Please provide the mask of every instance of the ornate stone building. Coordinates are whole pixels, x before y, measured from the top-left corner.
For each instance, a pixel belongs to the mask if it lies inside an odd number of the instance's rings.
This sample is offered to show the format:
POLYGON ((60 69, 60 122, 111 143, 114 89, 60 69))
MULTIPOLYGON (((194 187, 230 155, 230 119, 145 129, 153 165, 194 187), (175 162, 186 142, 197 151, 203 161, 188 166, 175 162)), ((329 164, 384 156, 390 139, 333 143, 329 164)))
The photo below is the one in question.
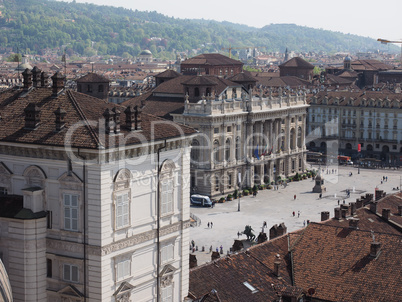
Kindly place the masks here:
POLYGON ((180 123, 191 126, 199 131, 198 136, 193 139, 191 157, 191 187, 192 191, 212 196, 230 193, 238 188, 239 182, 241 187, 251 187, 255 184, 260 184, 275 181, 280 177, 284 177, 305 171, 305 150, 304 137, 307 102, 305 94, 281 96, 265 95, 254 96, 251 90, 247 93, 241 86, 234 90, 230 89, 215 98, 208 97, 196 103, 185 101, 184 112, 180 114, 173 114, 174 120, 180 123))
POLYGON ((343 155, 362 158, 372 158, 381 160, 383 165, 402 165, 402 95, 399 88, 395 92, 385 89, 381 91, 324 91, 310 97, 309 102, 310 106, 308 110, 308 137, 307 144, 308 148, 317 151, 327 152, 328 148, 343 155), (357 152, 359 143, 361 148, 361 152, 357 152))
MULTIPOLYGON (((182 75, 175 73, 170 80, 159 81, 159 75, 155 76, 158 85, 152 92, 125 102, 124 105, 138 105, 145 112, 172 119, 176 122, 198 129, 198 137, 193 140, 191 171, 191 192, 214 196, 233 192, 238 186, 247 187, 262 183, 275 181, 279 176, 285 177, 305 170, 304 164, 305 154, 304 137, 307 102, 304 94, 287 95, 281 89, 274 95, 268 92, 264 95, 263 91, 254 89, 255 79, 243 73, 235 74, 231 77, 211 75, 211 69, 208 75, 182 75)), ((219 54, 197 55, 198 69, 205 70, 212 67, 203 60, 212 58, 214 70, 224 69, 228 60, 235 61, 219 54)), ((189 67, 183 63, 193 60, 189 59, 182 63, 182 70, 189 67)), ((243 64, 239 61, 235 66, 243 64)))
POLYGON ((190 146, 194 129, 141 112, 137 107, 123 107, 63 88, 64 77, 57 73, 52 77, 53 87, 43 85, 27 70, 24 74, 24 88, 4 91, 0 97, 0 256, 8 273, 15 301, 86 301, 90 302, 156 301, 158 296, 164 301, 182 301, 188 294, 189 193, 190 146))

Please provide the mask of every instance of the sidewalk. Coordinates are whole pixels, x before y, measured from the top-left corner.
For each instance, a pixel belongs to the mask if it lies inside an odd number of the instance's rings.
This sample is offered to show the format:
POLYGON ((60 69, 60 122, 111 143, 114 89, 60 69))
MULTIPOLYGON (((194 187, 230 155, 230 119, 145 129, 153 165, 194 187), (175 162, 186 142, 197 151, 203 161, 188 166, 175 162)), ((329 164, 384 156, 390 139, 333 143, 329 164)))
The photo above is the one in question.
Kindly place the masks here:
MULTIPOLYGON (((235 239, 238 239, 237 232, 243 232, 246 225, 251 225, 257 237, 265 220, 268 226, 264 230, 269 238, 269 229, 274 225, 284 222, 289 233, 303 227, 307 220, 319 222, 321 218, 321 211, 330 211, 330 217, 334 217, 334 208, 338 206, 338 201, 347 203, 353 202, 362 195, 369 193, 374 193, 376 187, 388 194, 398 192, 391 189, 400 187, 401 171, 393 170, 383 170, 361 169, 359 175, 357 168, 347 167, 336 167, 338 174, 323 174, 326 190, 320 199, 318 193, 311 193, 315 183, 311 178, 297 182, 290 182, 286 188, 281 186, 278 190, 261 190, 256 197, 250 196, 240 198, 240 213, 238 209, 239 199, 222 203, 217 203, 214 208, 190 207, 190 211, 201 220, 201 226, 190 228, 190 240, 194 240, 196 246, 198 246, 199 251, 194 253, 197 257, 198 265, 211 260, 209 250, 211 246, 213 251, 223 246, 223 257, 229 251, 233 244, 235 239), (388 181, 381 184, 382 176, 388 176, 388 181), (213 222, 213 228, 207 226, 208 222, 213 222), (350 190, 350 196, 348 199, 346 190, 350 190), (201 252, 203 245, 206 252, 201 252), (348 176, 351 171, 354 176, 348 176), (300 210, 300 217, 297 216, 300 210), (293 198, 296 193, 296 199, 293 198)), ((240 235, 239 240, 246 239, 246 235, 240 235)))

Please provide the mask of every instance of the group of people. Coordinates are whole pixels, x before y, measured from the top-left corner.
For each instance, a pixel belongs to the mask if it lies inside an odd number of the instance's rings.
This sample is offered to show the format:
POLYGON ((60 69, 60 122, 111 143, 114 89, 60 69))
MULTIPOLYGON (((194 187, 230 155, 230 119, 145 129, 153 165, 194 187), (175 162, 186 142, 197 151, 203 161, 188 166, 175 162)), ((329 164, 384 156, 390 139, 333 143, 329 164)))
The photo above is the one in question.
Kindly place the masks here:
MULTIPOLYGON (((292 213, 294 218, 296 214, 294 210, 292 213)), ((297 216, 298 214, 298 219, 300 216, 300 211, 298 211, 297 216)))
POLYGON ((212 229, 213 225, 213 222, 208 222, 207 225, 209 229, 211 227, 212 229))

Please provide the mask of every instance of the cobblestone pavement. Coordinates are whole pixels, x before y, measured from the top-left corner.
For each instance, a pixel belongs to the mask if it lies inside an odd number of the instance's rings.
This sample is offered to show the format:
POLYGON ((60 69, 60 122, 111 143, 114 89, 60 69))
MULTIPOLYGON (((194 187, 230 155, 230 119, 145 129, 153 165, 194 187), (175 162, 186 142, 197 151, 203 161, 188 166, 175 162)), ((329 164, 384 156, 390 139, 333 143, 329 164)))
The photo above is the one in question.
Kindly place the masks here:
POLYGON ((256 197, 250 196, 240 198, 240 211, 238 211, 239 200, 228 201, 224 203, 217 203, 214 208, 206 208, 191 206, 190 211, 201 220, 201 225, 190 228, 190 239, 194 241, 199 250, 193 253, 197 256, 198 265, 211 260, 209 251, 211 246, 214 251, 221 246, 225 255, 233 244, 235 239, 246 239, 245 234, 238 237, 237 233, 243 231, 246 225, 251 225, 257 237, 262 228, 263 222, 267 221, 267 226, 264 230, 269 236, 269 229, 274 225, 284 222, 289 232, 302 228, 308 220, 316 222, 320 221, 322 211, 329 211, 331 219, 334 215, 334 208, 338 205, 338 201, 348 203, 354 201, 362 195, 375 192, 375 188, 383 190, 388 194, 398 192, 392 189, 401 186, 402 170, 384 170, 360 169, 360 175, 357 168, 342 166, 338 167, 329 167, 330 174, 326 174, 326 170, 324 166, 324 178, 326 190, 320 199, 318 193, 311 193, 315 183, 311 178, 297 182, 290 182, 286 188, 281 187, 277 190, 261 190, 256 197), (388 176, 388 181, 381 182, 383 176, 388 176), (350 190, 350 198, 347 197, 346 190, 350 190), (212 228, 208 226, 208 222, 213 224, 212 228), (336 169, 336 173, 332 174, 332 169, 336 169), (203 246, 205 251, 201 252, 203 246), (351 171, 353 175, 349 176, 351 171))

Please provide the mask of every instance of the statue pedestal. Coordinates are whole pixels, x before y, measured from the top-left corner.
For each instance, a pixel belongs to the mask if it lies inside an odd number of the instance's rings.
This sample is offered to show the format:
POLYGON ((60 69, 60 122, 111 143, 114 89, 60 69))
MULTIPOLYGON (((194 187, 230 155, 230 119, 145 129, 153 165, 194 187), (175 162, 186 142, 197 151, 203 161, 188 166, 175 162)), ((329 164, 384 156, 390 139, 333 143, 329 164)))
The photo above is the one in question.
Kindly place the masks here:
POLYGON ((316 193, 321 193, 326 191, 326 187, 324 185, 324 180, 321 176, 320 174, 316 176, 315 181, 315 186, 313 188, 313 192, 316 193))

